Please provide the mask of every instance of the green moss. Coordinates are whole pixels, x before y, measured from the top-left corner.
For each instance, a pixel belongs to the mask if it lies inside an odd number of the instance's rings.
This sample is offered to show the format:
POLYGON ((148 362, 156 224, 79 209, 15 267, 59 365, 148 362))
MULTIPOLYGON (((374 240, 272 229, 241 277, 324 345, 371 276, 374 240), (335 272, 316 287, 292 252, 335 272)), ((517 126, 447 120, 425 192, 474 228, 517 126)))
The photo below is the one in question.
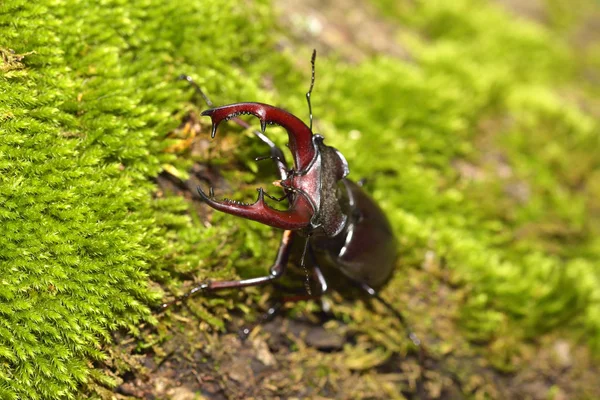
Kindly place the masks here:
POLYGON ((188 95, 175 80, 179 73, 200 70, 210 91, 228 96, 254 97, 257 68, 243 68, 251 79, 243 79, 239 66, 254 58, 265 58, 269 9, 259 3, 242 11, 233 4, 191 2, 175 5, 152 1, 99 3, 80 1, 34 3, 8 0, 0 5, 0 26, 3 62, 0 83, 0 113, 2 120, 0 139, 0 221, 3 233, 0 238, 0 261, 2 281, 0 317, 0 388, 3 398, 73 398, 77 387, 89 380, 90 360, 102 360, 101 344, 110 340, 110 331, 123 327, 135 333, 141 320, 152 320, 148 307, 161 296, 148 290, 149 267, 154 266, 153 276, 165 276, 161 268, 189 270, 211 253, 219 240, 215 230, 194 230, 181 199, 152 199, 155 186, 150 179, 158 174, 163 163, 173 162, 173 155, 161 152, 166 134, 180 122, 173 116, 188 95), (225 30, 237 35, 222 35, 225 30))

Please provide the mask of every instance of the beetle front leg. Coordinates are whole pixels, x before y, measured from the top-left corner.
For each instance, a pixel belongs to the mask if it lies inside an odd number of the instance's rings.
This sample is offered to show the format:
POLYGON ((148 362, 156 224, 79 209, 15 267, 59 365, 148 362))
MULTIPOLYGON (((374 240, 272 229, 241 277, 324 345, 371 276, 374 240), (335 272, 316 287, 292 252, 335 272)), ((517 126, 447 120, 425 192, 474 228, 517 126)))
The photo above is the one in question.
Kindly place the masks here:
POLYGON ((285 230, 283 234, 277 254, 274 263, 270 269, 269 275, 259 277, 240 280, 205 282, 193 288, 185 294, 170 302, 164 303, 159 307, 164 310, 174 304, 185 301, 190 297, 198 293, 206 293, 224 289, 239 288, 262 285, 268 283, 281 277, 285 272, 291 251, 295 233, 290 230, 285 230))
MULTIPOLYGON (((312 267, 313 271, 314 279, 318 282, 319 286, 318 285, 319 293, 317 294, 312 294, 289 296, 284 296, 269 306, 266 312, 262 314, 256 322, 250 326, 243 327, 239 332, 239 337, 244 341, 256 327, 271 321, 283 310, 285 302, 295 302, 321 299, 321 298, 328 290, 328 285, 320 268, 315 262, 312 267)), ((313 262, 316 261, 313 255, 313 262)), ((324 306, 322 310, 326 311, 324 306)))

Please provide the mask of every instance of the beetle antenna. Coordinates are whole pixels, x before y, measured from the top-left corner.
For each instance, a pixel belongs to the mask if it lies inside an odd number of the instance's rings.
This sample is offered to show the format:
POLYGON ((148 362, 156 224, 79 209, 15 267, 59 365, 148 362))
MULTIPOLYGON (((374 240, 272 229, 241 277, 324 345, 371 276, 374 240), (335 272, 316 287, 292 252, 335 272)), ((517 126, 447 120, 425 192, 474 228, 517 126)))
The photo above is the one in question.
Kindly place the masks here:
POLYGON ((304 248, 302 254, 301 262, 301 266, 303 269, 305 273, 305 287, 309 296, 311 297, 312 293, 310 286, 310 280, 308 270, 306 267, 305 262, 306 255, 309 247, 309 238, 311 237, 307 237, 305 243, 304 248))
POLYGON ((310 97, 314 86, 315 78, 315 69, 316 53, 316 49, 313 49, 311 60, 312 69, 311 70, 311 82, 309 90, 306 94, 307 104, 308 102, 309 113, 310 129, 312 132, 313 118, 311 101, 310 97))
POLYGON ((192 77, 188 76, 189 75, 181 74, 178 79, 187 81, 195 90, 197 94, 201 96, 207 105, 212 108, 213 107, 213 103, 203 91, 198 84, 194 81, 192 77))

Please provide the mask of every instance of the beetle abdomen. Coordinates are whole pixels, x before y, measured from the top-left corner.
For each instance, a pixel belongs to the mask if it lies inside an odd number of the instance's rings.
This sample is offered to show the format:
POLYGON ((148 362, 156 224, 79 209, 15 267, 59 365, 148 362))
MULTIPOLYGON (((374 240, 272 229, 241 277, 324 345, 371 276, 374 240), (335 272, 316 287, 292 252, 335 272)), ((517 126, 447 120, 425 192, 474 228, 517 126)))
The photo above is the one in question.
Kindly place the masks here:
POLYGON ((364 283, 376 289, 384 285, 391 275, 395 266, 397 257, 397 244, 390 223, 381 208, 355 182, 345 179, 341 181, 346 188, 347 198, 345 214, 349 216, 346 226, 336 237, 329 239, 321 237, 313 242, 319 261, 325 265, 333 267, 356 281, 364 283))

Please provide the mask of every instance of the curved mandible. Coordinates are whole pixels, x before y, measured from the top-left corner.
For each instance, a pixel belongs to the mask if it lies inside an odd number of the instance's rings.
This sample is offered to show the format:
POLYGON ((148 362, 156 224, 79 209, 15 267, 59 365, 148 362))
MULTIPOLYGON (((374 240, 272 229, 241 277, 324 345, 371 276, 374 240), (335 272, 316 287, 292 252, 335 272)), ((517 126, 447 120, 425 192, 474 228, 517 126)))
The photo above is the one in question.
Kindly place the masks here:
POLYGON ((289 142, 289 147, 293 155, 296 170, 301 171, 305 170, 311 163, 316 153, 312 139, 313 135, 310 129, 302 120, 282 109, 262 103, 248 102, 232 104, 206 110, 202 112, 202 116, 210 116, 212 121, 212 126, 211 137, 215 137, 217 128, 220 123, 228 120, 243 114, 250 114, 259 118, 261 125, 261 131, 264 133, 267 124, 274 124, 282 126, 288 132, 289 142))
POLYGON ((217 210, 240 217, 252 220, 277 228, 287 230, 296 230, 303 229, 309 226, 314 210, 308 199, 301 195, 295 197, 289 209, 285 211, 277 210, 270 207, 264 202, 264 190, 258 189, 259 192, 257 201, 252 204, 247 204, 231 200, 217 201, 212 198, 212 189, 209 197, 204 193, 200 187, 198 187, 198 193, 208 205, 217 210))

